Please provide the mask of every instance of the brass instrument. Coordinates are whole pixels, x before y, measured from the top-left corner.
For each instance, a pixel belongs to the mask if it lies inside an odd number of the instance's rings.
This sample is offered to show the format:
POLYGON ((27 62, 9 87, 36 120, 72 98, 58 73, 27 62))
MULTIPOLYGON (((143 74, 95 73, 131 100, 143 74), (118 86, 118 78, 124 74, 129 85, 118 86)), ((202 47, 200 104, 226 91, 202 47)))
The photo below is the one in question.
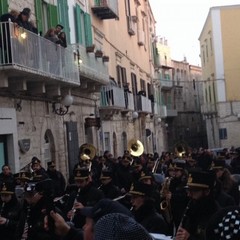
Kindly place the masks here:
POLYGON ((158 158, 155 162, 153 168, 152 169, 152 173, 156 173, 158 169, 159 163, 160 165, 160 158, 158 158))
POLYGON ((128 143, 128 150, 130 154, 130 155, 138 157, 139 156, 143 154, 144 150, 143 144, 141 143, 142 142, 136 139, 131 139, 128 143))
POLYGON ((166 195, 170 192, 169 189, 171 181, 171 179, 170 177, 166 177, 162 185, 162 190, 161 188, 160 195, 162 199, 163 199, 160 204, 160 209, 162 210, 163 214, 164 217, 167 222, 167 223, 171 224, 173 219, 172 211, 171 207, 170 200, 169 201, 166 197, 166 195))
POLYGON ((85 167, 89 169, 90 172, 91 168, 92 163, 91 162, 94 157, 95 157, 96 153, 96 148, 91 144, 86 143, 82 145, 81 145, 79 149, 79 153, 80 161, 82 162, 82 166, 80 167, 85 167))

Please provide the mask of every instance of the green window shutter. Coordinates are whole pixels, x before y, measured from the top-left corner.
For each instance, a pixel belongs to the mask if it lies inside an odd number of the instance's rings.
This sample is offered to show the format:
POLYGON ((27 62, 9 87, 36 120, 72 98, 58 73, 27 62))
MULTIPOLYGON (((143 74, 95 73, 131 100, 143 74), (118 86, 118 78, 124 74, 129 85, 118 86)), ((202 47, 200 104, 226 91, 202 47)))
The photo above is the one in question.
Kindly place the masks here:
POLYGON ((77 3, 76 8, 76 27, 77 43, 83 44, 82 31, 82 21, 81 17, 82 11, 79 5, 77 3))
POLYGON ((92 35, 91 18, 89 14, 87 13, 84 14, 84 19, 85 35, 85 43, 86 47, 91 46, 92 46, 93 42, 92 35))
POLYGON ((64 0, 58 0, 58 6, 59 20, 58 18, 59 22, 58 23, 64 26, 64 27, 63 31, 66 33, 68 44, 70 41, 70 28, 69 24, 68 9, 68 1, 64 0))
POLYGON ((50 28, 54 27, 55 28, 58 23, 58 15, 57 6, 50 4, 46 5, 48 6, 48 20, 49 28, 50 28))
POLYGON ((38 30, 39 33, 43 33, 43 28, 42 13, 42 0, 35 0, 35 7, 36 19, 36 23, 38 30))
POLYGON ((7 13, 9 11, 9 7, 8 0, 1 0, 0 3, 0 15, 7 13))

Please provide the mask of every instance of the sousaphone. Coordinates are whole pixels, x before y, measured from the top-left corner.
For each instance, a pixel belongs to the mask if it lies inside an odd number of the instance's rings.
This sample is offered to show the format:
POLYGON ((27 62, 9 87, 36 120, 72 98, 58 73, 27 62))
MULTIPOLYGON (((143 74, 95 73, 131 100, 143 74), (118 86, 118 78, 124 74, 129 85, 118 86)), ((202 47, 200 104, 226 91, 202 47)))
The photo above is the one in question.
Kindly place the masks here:
POLYGON ((131 155, 137 157, 143 154, 144 150, 143 144, 141 143, 142 142, 136 139, 131 139, 128 143, 128 150, 130 154, 131 155))
POLYGON ((91 144, 86 143, 82 145, 81 145, 79 149, 79 154, 80 160, 85 161, 90 161, 95 157, 96 153, 96 148, 91 144))

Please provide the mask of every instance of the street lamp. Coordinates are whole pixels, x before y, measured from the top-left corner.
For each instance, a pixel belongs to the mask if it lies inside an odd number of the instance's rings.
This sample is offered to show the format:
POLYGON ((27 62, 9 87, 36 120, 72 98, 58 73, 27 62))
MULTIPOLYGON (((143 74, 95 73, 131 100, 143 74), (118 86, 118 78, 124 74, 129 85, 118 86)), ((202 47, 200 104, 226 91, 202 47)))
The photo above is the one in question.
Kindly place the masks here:
POLYGON ((69 107, 72 105, 73 101, 73 97, 71 95, 67 95, 59 102, 53 102, 52 104, 53 112, 58 115, 62 116, 68 113, 69 107))

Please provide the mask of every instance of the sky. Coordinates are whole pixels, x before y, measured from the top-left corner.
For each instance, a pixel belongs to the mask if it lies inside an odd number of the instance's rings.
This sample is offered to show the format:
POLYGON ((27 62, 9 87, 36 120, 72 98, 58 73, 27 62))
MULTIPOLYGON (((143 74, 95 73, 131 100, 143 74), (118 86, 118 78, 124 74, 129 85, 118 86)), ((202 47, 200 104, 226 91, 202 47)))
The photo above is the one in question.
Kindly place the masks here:
POLYGON ((198 39, 208 14, 210 8, 216 6, 235 5, 240 4, 240 0, 149 0, 156 22, 156 31, 157 35, 163 37, 168 40, 168 44, 171 50, 171 57, 173 60, 177 60, 181 61, 186 57, 188 63, 194 65, 201 66, 201 61, 199 56, 200 52, 200 48, 198 39))

